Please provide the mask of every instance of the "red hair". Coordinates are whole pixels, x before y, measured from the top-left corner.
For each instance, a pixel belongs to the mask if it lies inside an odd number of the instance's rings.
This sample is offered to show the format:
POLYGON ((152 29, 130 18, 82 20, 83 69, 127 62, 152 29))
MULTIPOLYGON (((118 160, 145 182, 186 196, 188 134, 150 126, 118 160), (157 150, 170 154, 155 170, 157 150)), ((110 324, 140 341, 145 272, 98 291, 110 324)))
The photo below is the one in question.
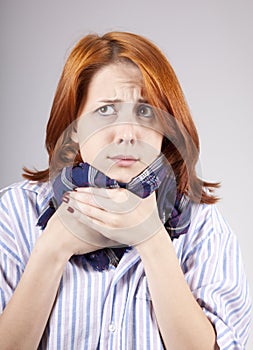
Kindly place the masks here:
MULTIPOLYGON (((54 169, 59 170, 68 165, 71 153, 73 165, 73 154, 77 155, 75 162, 81 161, 77 146, 71 139, 70 134, 73 123, 78 117, 84 105, 90 81, 96 72, 103 67, 116 62, 126 61, 134 64, 140 69, 144 81, 145 91, 149 104, 168 112, 174 118, 174 124, 164 118, 161 112, 161 122, 164 127, 165 135, 162 147, 162 151, 166 156, 173 169, 176 176, 179 192, 187 194, 192 200, 208 203, 214 203, 217 199, 211 192, 218 184, 203 181, 197 177, 195 169, 199 154, 199 140, 197 132, 178 80, 171 66, 165 56, 152 42, 141 36, 132 33, 122 32, 109 32, 102 36, 93 34, 83 37, 75 46, 68 57, 57 87, 46 131, 46 146, 49 156, 49 163, 54 169), (206 191, 207 186, 210 191, 206 191)), ((49 180, 49 168, 43 171, 32 171, 24 168, 25 172, 24 177, 30 180, 45 181, 49 180)))

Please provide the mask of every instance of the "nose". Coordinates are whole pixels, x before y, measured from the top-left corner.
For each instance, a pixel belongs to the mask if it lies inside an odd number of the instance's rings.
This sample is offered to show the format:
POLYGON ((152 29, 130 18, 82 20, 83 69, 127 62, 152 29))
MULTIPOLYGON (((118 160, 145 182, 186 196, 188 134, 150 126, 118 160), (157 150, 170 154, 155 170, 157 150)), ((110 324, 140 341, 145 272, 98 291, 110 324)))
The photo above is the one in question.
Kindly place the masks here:
POLYGON ((136 129, 134 125, 129 123, 125 123, 127 124, 115 126, 115 143, 118 144, 128 144, 133 145, 136 143, 137 137, 136 133, 136 129))

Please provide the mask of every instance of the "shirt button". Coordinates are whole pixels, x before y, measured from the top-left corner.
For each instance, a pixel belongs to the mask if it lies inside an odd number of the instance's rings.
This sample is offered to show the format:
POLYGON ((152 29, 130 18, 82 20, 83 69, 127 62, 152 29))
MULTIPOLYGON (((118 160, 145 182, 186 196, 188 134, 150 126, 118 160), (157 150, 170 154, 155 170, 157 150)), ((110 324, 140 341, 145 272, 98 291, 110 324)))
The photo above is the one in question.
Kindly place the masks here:
POLYGON ((116 327, 112 322, 109 326, 109 331, 111 332, 115 332, 116 328, 116 327))

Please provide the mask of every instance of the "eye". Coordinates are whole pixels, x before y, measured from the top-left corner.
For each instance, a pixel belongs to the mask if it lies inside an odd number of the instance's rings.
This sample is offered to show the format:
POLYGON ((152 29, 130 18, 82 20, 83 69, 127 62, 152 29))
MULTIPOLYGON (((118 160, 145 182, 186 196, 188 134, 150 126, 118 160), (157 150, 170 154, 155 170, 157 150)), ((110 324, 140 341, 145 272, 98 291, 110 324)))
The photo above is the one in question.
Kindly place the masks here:
POLYGON ((96 110, 100 115, 105 116, 115 115, 116 114, 116 110, 114 105, 105 105, 101 107, 96 110))
POLYGON ((146 104, 142 104, 137 107, 137 115, 144 118, 150 119, 154 117, 154 115, 153 108, 150 106, 146 104))

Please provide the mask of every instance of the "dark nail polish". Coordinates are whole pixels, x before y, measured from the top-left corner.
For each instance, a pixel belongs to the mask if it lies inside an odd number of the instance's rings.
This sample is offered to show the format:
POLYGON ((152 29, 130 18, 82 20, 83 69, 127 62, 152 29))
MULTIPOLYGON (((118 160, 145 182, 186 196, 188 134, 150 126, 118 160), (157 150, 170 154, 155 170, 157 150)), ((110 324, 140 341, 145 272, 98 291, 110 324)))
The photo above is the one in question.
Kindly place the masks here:
POLYGON ((74 213, 74 209, 72 207, 68 207, 67 209, 70 213, 74 213))
POLYGON ((66 203, 70 202, 69 201, 69 196, 68 198, 65 194, 62 198, 62 201, 66 203))

